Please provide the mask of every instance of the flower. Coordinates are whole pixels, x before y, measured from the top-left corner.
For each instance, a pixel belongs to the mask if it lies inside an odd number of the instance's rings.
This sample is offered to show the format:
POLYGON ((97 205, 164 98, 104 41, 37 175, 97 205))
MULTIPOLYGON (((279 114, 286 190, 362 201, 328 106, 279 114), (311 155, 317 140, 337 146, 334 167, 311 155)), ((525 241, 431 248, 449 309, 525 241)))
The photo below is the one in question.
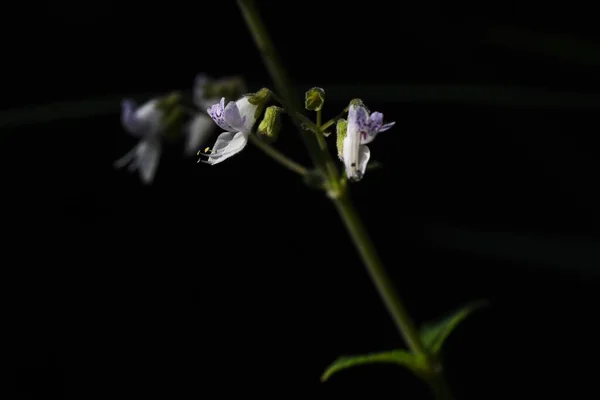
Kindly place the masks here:
POLYGON ((387 130, 394 126, 395 122, 383 124, 383 114, 378 112, 369 113, 368 109, 361 103, 352 103, 349 107, 346 133, 341 144, 341 158, 345 165, 346 174, 349 180, 354 181, 360 181, 364 175, 370 156, 370 150, 366 145, 375 139, 377 134, 387 130))
POLYGON ((122 103, 122 107, 121 122, 125 129, 132 135, 141 139, 139 143, 129 152, 114 163, 115 168, 122 168, 128 165, 128 170, 133 171, 138 170, 141 180, 146 184, 152 183, 158 166, 161 153, 161 145, 160 134, 162 129, 164 113, 158 106, 159 101, 155 99, 149 101, 138 108, 134 101, 130 99, 125 99, 122 103))
POLYGON ((252 104, 250 100, 252 96, 244 96, 236 101, 231 101, 225 105, 225 97, 221 98, 220 102, 211 106, 207 111, 210 116, 219 127, 226 131, 219 135, 210 153, 203 153, 209 158, 205 162, 212 165, 217 164, 238 153, 246 146, 253 127, 257 119, 257 114, 260 104, 252 104))

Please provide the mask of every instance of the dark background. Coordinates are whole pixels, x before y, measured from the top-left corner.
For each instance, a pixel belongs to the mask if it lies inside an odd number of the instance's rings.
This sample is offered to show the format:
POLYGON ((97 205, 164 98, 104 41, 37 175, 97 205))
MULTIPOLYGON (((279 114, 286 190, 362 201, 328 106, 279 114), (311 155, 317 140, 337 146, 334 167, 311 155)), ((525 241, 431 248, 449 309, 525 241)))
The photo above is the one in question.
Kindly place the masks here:
MULTIPOLYGON (((136 144, 119 125, 119 98, 190 88, 198 71, 217 77, 242 74, 253 91, 271 83, 234 2, 133 4, 57 2, 29 13, 25 25, 6 34, 0 155, 3 189, 8 327, 15 335, 7 345, 14 355, 18 398, 187 398, 228 394, 265 397, 340 396, 365 390, 371 398, 428 398, 428 390, 398 366, 371 366, 345 371, 324 384, 318 380, 323 368, 340 355, 403 347, 331 203, 252 147, 214 168, 181 157, 181 144, 168 146, 152 186, 143 186, 136 175, 114 170, 112 163, 136 144)), ((259 5, 298 91, 321 85, 329 94, 324 116, 331 117, 356 96, 397 124, 371 144, 371 153, 385 166, 351 187, 354 200, 403 298, 418 323, 434 319, 472 299, 489 298, 493 306, 469 319, 448 339, 445 355, 448 379, 457 399, 560 395, 582 397, 594 392, 598 353, 596 320, 599 295, 597 112, 600 108, 599 53, 592 10, 573 5, 512 5, 505 2, 444 6, 433 3, 263 2, 259 5)), ((283 131, 278 147, 303 163, 309 161, 292 127, 283 131)))

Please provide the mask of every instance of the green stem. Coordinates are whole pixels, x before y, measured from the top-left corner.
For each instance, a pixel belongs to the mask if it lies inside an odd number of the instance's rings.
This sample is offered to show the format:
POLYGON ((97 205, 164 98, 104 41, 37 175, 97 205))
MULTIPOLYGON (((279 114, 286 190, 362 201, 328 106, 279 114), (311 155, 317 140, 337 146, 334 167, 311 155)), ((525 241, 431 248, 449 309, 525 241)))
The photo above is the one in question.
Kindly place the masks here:
POLYGON ((348 105, 342 112, 335 117, 328 121, 320 127, 324 131, 337 122, 337 120, 341 118, 348 112, 349 108, 348 105))
POLYGON ((318 128, 321 128, 322 124, 322 109, 320 109, 316 111, 316 124, 318 128))
POLYGON ((428 355, 420 339, 419 333, 397 294, 368 234, 345 189, 341 186, 337 168, 326 147, 322 148, 319 140, 323 127, 317 126, 316 133, 302 129, 300 119, 295 116, 300 114, 301 107, 296 99, 293 89, 288 80, 287 75, 278 57, 273 44, 256 7, 254 0, 236 0, 277 89, 281 95, 284 105, 296 126, 299 130, 316 167, 327 176, 329 187, 329 196, 334 203, 366 267, 368 272, 388 311, 392 317, 398 329, 411 351, 424 357, 428 362, 428 369, 431 373, 429 383, 438 400, 450 400, 451 396, 441 374, 441 368, 436 368, 440 365, 428 355))
POLYGON ((435 375, 430 378, 429 382, 430 389, 434 396, 438 400, 454 400, 454 398, 441 371, 435 375))
POLYGON ((406 309, 403 305, 392 284, 390 279, 362 222, 347 193, 347 192, 332 200, 333 201, 366 267, 369 274, 396 326, 410 349, 417 354, 426 354, 426 351, 420 339, 419 333, 416 327, 410 318, 406 309))
POLYGON ((324 171, 326 162, 325 155, 317 141, 312 133, 304 131, 295 117, 296 113, 300 112, 301 107, 295 95, 293 87, 290 83, 285 70, 280 60, 269 35, 256 7, 254 0, 237 0, 238 5, 257 47, 261 54, 264 62, 274 82, 275 87, 281 98, 281 102, 294 123, 300 132, 303 140, 316 167, 324 171))
POLYGON ((283 166, 296 173, 303 176, 307 175, 309 173, 308 169, 293 160, 289 158, 279 151, 270 145, 266 143, 259 138, 254 135, 250 135, 249 138, 250 142, 251 142, 266 154, 279 163, 283 166))
POLYGON ((411 351, 416 354, 421 355, 428 363, 428 369, 431 375, 428 381, 431 390, 437 400, 453 400, 452 395, 445 381, 439 362, 431 357, 424 347, 418 330, 409 315, 394 287, 390 278, 386 271, 366 230, 346 190, 340 196, 332 198, 337 210, 347 229, 377 290, 402 337, 411 351))

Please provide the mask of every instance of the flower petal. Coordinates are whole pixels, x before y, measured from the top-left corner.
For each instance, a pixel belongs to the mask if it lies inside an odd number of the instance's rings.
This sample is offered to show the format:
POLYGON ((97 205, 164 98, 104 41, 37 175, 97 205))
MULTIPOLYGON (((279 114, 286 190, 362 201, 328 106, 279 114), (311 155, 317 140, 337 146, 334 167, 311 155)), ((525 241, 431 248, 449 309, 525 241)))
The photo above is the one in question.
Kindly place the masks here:
POLYGON ((162 127, 163 116, 163 112, 158 109, 157 106, 158 102, 155 100, 151 100, 135 110, 135 117, 140 125, 141 133, 144 136, 155 136, 159 134, 162 127))
POLYGON ((356 114, 349 112, 348 127, 346 136, 343 141, 342 152, 346 173, 346 174, 350 180, 358 176, 359 155, 360 137, 359 131, 356 128, 356 114))
POLYGON ((379 132, 383 132, 388 130, 394 126, 395 124, 395 122, 389 122, 391 123, 384 124, 379 130, 379 132))
POLYGON ((161 153, 161 144, 159 140, 150 140, 148 141, 142 141, 138 146, 136 157, 137 157, 139 165, 139 172, 142 182, 146 184, 151 184, 154 179, 159 162, 161 153))
POLYGON ((383 124, 383 114, 379 112, 374 112, 370 115, 368 123, 370 130, 377 131, 380 129, 383 124))
POLYGON ((369 147, 365 145, 361 145, 359 148, 359 154, 358 177, 354 180, 358 180, 362 179, 365 173, 367 165, 370 159, 370 151, 369 147))
POLYGON ((242 121, 242 125, 235 128, 244 132, 250 132, 256 121, 256 113, 258 106, 250 103, 248 97, 244 96, 235 102, 240 116, 242 121))
POLYGON ((220 128, 226 131, 231 132, 235 132, 235 129, 226 122, 224 118, 225 103, 225 99, 223 96, 220 101, 207 109, 207 113, 220 128))
POLYGON ((241 132, 224 132, 218 136, 213 149, 213 154, 210 154, 207 162, 212 165, 217 164, 242 151, 248 141, 249 133, 241 132))
POLYGON ((137 106, 136 102, 131 99, 124 99, 121 104, 121 121, 124 128, 130 133, 136 136, 140 136, 142 131, 143 125, 136 117, 136 113, 137 106))
POLYGON ((357 125, 358 131, 362 132, 366 131, 369 127, 369 114, 366 108, 362 106, 352 106, 355 107, 355 120, 357 125))
POLYGON ((205 114, 199 113, 194 118, 187 127, 186 132, 186 141, 184 153, 187 156, 195 155, 199 148, 208 138, 213 131, 214 125, 212 119, 205 114))
POLYGON ((114 168, 119 169, 124 168, 125 166, 133 161, 135 157, 137 149, 137 144, 134 148, 113 163, 114 168))
POLYGON ((230 101, 225 108, 223 113, 223 117, 226 124, 233 128, 232 131, 238 132, 239 131, 244 131, 244 118, 240 115, 240 111, 235 101, 230 101))
POLYGON ((374 140, 378 133, 383 132, 389 129, 395 125, 395 121, 384 125, 383 122, 383 114, 378 112, 373 112, 369 118, 367 130, 363 134, 361 138, 361 144, 368 144, 374 140))

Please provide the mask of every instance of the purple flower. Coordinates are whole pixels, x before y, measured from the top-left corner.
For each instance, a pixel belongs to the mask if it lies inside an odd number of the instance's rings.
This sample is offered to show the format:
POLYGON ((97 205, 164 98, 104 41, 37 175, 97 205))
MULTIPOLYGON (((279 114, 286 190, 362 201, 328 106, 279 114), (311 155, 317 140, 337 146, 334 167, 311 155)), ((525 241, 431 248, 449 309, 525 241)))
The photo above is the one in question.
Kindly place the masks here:
POLYGON ((226 131, 219 135, 211 152, 205 155, 208 157, 207 163, 212 165, 217 164, 240 152, 246 145, 253 126, 256 121, 256 111, 258 106, 250 103, 248 97, 245 96, 236 101, 231 101, 225 105, 225 98, 221 98, 220 102, 213 105, 207 109, 208 114, 219 127, 226 131))
POLYGON ((366 107, 359 105, 351 104, 349 108, 346 135, 343 141, 342 158, 344 162, 347 176, 351 181, 357 181, 363 178, 370 156, 370 150, 366 145, 375 139, 377 134, 387 130, 394 126, 395 122, 383 124, 383 114, 378 112, 370 114, 366 107))
POLYGON ((121 120, 123 127, 132 135, 141 139, 139 143, 129 152, 114 163, 115 168, 122 168, 128 165, 128 170, 133 171, 138 170, 142 181, 146 184, 152 183, 157 169, 161 153, 161 144, 160 135, 162 127, 163 116, 163 112, 157 108, 158 101, 153 99, 138 108, 134 100, 126 99, 122 103, 122 109, 121 120))

